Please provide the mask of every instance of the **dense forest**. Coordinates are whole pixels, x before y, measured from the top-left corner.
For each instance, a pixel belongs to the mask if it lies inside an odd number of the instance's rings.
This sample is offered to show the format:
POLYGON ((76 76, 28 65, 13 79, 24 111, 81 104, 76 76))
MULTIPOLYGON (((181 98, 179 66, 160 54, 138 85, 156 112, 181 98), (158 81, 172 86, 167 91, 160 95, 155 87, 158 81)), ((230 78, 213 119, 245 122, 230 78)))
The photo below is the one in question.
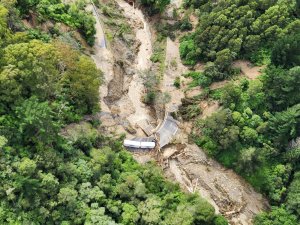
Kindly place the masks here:
POLYGON ((80 131, 73 137, 63 134, 67 124, 80 121, 83 116, 99 111, 99 86, 101 82, 101 73, 91 59, 65 41, 56 29, 42 32, 39 28, 26 28, 21 20, 34 14, 38 16, 40 24, 50 19, 55 25, 62 23, 74 29, 78 29, 87 42, 92 45, 95 31, 94 20, 90 14, 84 12, 84 5, 82 1, 69 5, 58 0, 26 1, 3 0, 0 4, 0 154, 0 224, 85 224, 89 225, 94 224, 110 225, 117 224, 151 224, 184 225, 200 224, 215 225, 227 225, 226 221, 221 215, 216 215, 213 207, 196 194, 187 194, 182 192, 178 185, 166 181, 157 167, 152 164, 141 166, 123 149, 120 138, 109 138, 99 132, 96 128, 99 121, 84 122, 84 131, 80 131))
POLYGON ((187 34, 181 39, 180 52, 183 62, 188 65, 194 65, 199 61, 207 63, 203 72, 196 71, 185 75, 193 78, 196 84, 206 88, 206 94, 208 98, 218 100, 222 107, 219 111, 206 119, 196 119, 194 130, 192 135, 195 142, 209 154, 227 167, 232 168, 244 177, 258 190, 267 196, 272 206, 271 211, 263 213, 255 219, 255 225, 294 225, 299 224, 300 214, 300 148, 299 142, 300 130, 300 27, 299 10, 300 2, 295 0, 284 0, 272 1, 264 0, 256 1, 248 0, 200 1, 186 0, 184 6, 193 10, 199 17, 199 22, 195 30, 187 34), (249 80, 245 78, 236 78, 225 86, 216 90, 209 90, 209 85, 213 82, 233 77, 240 72, 237 68, 232 67, 232 62, 236 59, 248 59, 254 64, 267 66, 256 80, 249 80))
MULTIPOLYGON (((108 137, 97 129, 101 121, 97 120, 82 122, 84 116, 99 113, 99 87, 102 83, 102 74, 84 49, 94 46, 96 32, 94 16, 86 11, 87 2, 83 0, 73 1, 51 0, 0 0, 0 224, 62 224, 111 225, 115 224, 168 225, 228 225, 222 215, 216 215, 214 207, 198 195, 184 193, 177 184, 172 183, 164 178, 161 170, 153 162, 140 166, 122 146, 123 136, 108 137), (68 134, 68 126, 72 123, 73 135, 68 134), (82 38, 81 42, 75 39, 78 35, 82 38), (26 26, 26 21, 33 22, 26 26)), ((194 86, 201 86, 204 91, 200 99, 219 101, 220 109, 209 117, 200 120, 201 111, 197 105, 189 105, 179 113, 193 114, 183 119, 194 119, 191 137, 196 144, 225 166, 234 170, 243 177, 257 190, 267 197, 271 206, 269 210, 258 215, 254 220, 254 225, 297 225, 300 221, 300 29, 300 0, 184 0, 182 12, 194 13, 198 20, 194 30, 188 16, 168 27, 163 23, 158 31, 161 36, 174 38, 174 30, 180 30, 180 55, 183 63, 191 68, 199 62, 205 63, 204 71, 192 71, 183 76, 192 78, 194 86), (258 78, 250 80, 239 75, 241 70, 233 66, 233 62, 238 59, 250 60, 254 65, 265 65, 262 73, 258 78), (209 88, 212 82, 230 80, 225 86, 213 90, 209 88)), ((138 0, 149 18, 162 13, 170 2, 169 0, 138 0)), ((179 76, 176 83, 179 89, 181 84, 179 76)))

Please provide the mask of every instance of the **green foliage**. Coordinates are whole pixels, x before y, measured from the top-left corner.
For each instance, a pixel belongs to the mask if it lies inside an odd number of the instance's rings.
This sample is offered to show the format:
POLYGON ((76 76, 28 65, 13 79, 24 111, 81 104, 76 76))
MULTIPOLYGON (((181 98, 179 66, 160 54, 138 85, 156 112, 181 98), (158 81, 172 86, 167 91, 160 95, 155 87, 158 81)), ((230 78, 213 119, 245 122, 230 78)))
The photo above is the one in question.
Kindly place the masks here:
POLYGON ((142 79, 147 92, 145 96, 144 97, 144 101, 145 103, 150 105, 154 104, 158 96, 158 86, 160 82, 159 77, 154 73, 148 70, 146 71, 142 71, 141 74, 142 79))
POLYGON ((67 99, 74 104, 76 108, 80 109, 79 113, 82 114, 86 112, 95 112, 99 109, 98 106, 98 102, 99 98, 97 94, 100 83, 100 79, 99 72, 94 64, 91 59, 85 56, 80 56, 78 59, 77 64, 75 68, 70 70, 66 75, 64 79, 68 88, 67 99))
POLYGON ((65 4, 59 0, 43 0, 39 1, 35 0, 22 0, 17 2, 17 6, 23 14, 27 13, 31 10, 36 11, 41 20, 46 20, 48 19, 64 23, 70 27, 78 29, 78 31, 82 33, 88 44, 92 46, 94 43, 95 39, 94 35, 96 34, 95 25, 94 27, 95 21, 94 17, 90 14, 86 13, 85 8, 84 10, 85 4, 81 1, 77 1, 73 3, 69 4, 65 4))
POLYGON ((22 138, 22 143, 27 143, 34 142, 38 143, 40 142, 47 143, 51 143, 56 137, 58 131, 59 125, 53 121, 54 113, 49 106, 48 102, 39 103, 37 97, 32 97, 22 102, 21 106, 17 106, 15 110, 17 126, 19 131, 22 138))
POLYGON ((268 100, 271 104, 273 109, 277 110, 281 110, 285 109, 290 106, 291 106, 300 102, 299 89, 300 81, 300 68, 299 66, 286 70, 279 67, 271 66, 267 68, 263 77, 264 86, 265 92, 266 90, 268 100))
POLYGON ((294 225, 298 224, 296 217, 288 212, 285 208, 281 207, 273 207, 271 211, 272 212, 266 213, 268 212, 260 214, 258 217, 257 216, 254 222, 255 225, 294 225))
POLYGON ((151 15, 158 13, 159 13, 163 12, 166 7, 170 2, 170 0, 139 0, 139 1, 145 8, 147 12, 151 15))
POLYGON ((194 80, 188 85, 191 87, 193 87, 200 86, 204 88, 209 87, 212 82, 212 80, 207 74, 200 72, 196 72, 190 72, 186 74, 182 75, 185 77, 190 77, 194 80))
MULTIPOLYGON (((27 42, 9 45, 3 49, 2 64, 0 75, 0 91, 1 95, 0 100, 0 112, 3 113, 10 110, 16 105, 25 99, 35 96, 42 101, 50 101, 55 110, 65 110, 66 116, 68 111, 70 115, 75 113, 79 115, 86 113, 92 113, 98 109, 98 88, 100 84, 100 73, 96 68, 93 62, 86 57, 81 55, 62 43, 45 43, 35 40, 27 42)), ((70 116, 70 120, 75 116, 70 116)))
POLYGON ((157 95, 158 94, 152 91, 149 92, 148 91, 144 97, 143 102, 146 104, 151 105, 155 104, 154 103, 157 95))
POLYGON ((180 25, 180 30, 183 31, 187 31, 192 30, 193 27, 188 16, 186 16, 181 20, 180 25))
POLYGON ((26 32, 28 33, 28 38, 32 39, 36 39, 40 40, 44 42, 49 42, 51 39, 50 35, 48 35, 48 34, 37 29, 30 29, 26 32))
POLYGON ((180 77, 176 77, 173 84, 174 84, 175 87, 179 89, 181 85, 181 82, 180 77))
POLYGON ((29 97, 32 95, 36 95, 41 97, 41 99, 48 99, 55 95, 55 80, 59 79, 59 73, 56 67, 58 60, 57 55, 56 57, 54 47, 50 44, 46 44, 40 41, 33 40, 28 43, 23 43, 10 45, 4 49, 3 62, 3 69, 1 73, 1 90, 7 93, 2 93, 2 103, 6 102, 9 103, 18 101, 22 96, 29 97), (13 93, 6 92, 9 90, 13 93))
POLYGON ((198 223, 213 225, 222 220, 221 216, 216 217, 213 207, 197 195, 185 194, 179 190, 179 186, 166 182, 162 175, 160 170, 151 164, 144 166, 137 164, 129 154, 123 150, 118 140, 114 140, 101 136, 95 129, 87 132, 96 132, 96 142, 93 141, 92 135, 84 133, 78 136, 78 140, 88 136, 93 145, 83 147, 71 139, 55 139, 50 145, 44 142, 34 143, 27 147, 28 152, 23 157, 22 149, 26 146, 17 149, 14 142, 10 141, 10 146, 5 145, 4 150, 1 154, 0 174, 2 178, 0 181, 1 209, 8 213, 0 214, 0 221, 4 224, 10 221, 14 221, 21 224, 29 220, 34 223, 85 224, 141 224, 174 224, 172 217, 187 214, 189 219, 184 223, 190 225, 198 223), (32 151, 42 145, 44 151, 32 151))
POLYGON ((189 7, 199 8, 201 6, 208 3, 210 1, 208 0, 184 0, 184 7, 188 8, 189 7))
MULTIPOLYGON (((186 0, 185 3, 186 8, 191 6, 197 9, 200 9, 201 15, 199 24, 195 31, 192 35, 188 34, 181 42, 181 57, 186 64, 194 65, 196 61, 201 60, 206 62, 211 61, 216 63, 222 72, 228 70, 233 60, 238 57, 245 56, 254 56, 257 63, 265 63, 265 54, 257 54, 263 46, 268 49, 280 38, 290 31, 292 25, 297 21, 294 15, 296 8, 296 0, 280 1, 264 1, 258 2, 251 0, 244 1, 238 0, 221 0, 216 5, 214 1, 200 1, 186 0)), ((287 46, 285 51, 280 46, 284 45, 284 41, 277 44, 277 49, 281 48, 277 52, 282 50, 282 55, 287 54, 290 48, 287 46)))
POLYGON ((271 59, 273 64, 277 66, 282 66, 288 68, 295 66, 300 65, 300 35, 298 34, 296 35, 292 35, 284 36, 275 43, 273 48, 272 51, 271 59))
POLYGON ((201 107, 200 109, 199 105, 195 104, 193 104, 185 105, 185 104, 181 107, 180 107, 179 111, 183 119, 189 120, 198 116, 201 112, 201 107))
POLYGON ((215 219, 215 221, 214 221, 216 225, 228 225, 228 223, 225 218, 221 216, 217 216, 215 219))
POLYGON ((271 61, 271 51, 268 49, 261 48, 261 49, 256 52, 252 53, 250 56, 250 61, 254 63, 254 64, 258 66, 265 65, 269 65, 271 61))
POLYGON ((180 42, 180 45, 179 49, 180 55, 183 60, 183 63, 186 65, 194 65, 196 64, 197 54, 198 56, 196 45, 192 37, 186 37, 180 42))
POLYGON ((9 32, 7 28, 7 23, 8 11, 4 6, 0 5, 0 47, 1 45, 1 48, 4 43, 5 39, 6 39, 9 32))
POLYGON ((298 137, 300 130, 300 104, 298 104, 291 107, 289 108, 285 111, 279 112, 270 118, 269 128, 272 139, 275 145, 280 146, 286 146, 289 141, 297 137, 298 137))
POLYGON ((287 206, 289 209, 294 211, 299 218, 300 214, 300 172, 296 172, 294 176, 294 178, 288 190, 287 201, 287 206))
POLYGON ((223 79, 228 77, 230 75, 226 72, 221 72, 221 67, 212 62, 208 62, 205 67, 203 72, 206 77, 212 81, 209 82, 216 81, 223 80, 223 79))
POLYGON ((290 176, 291 172, 292 169, 290 165, 285 165, 279 164, 275 166, 269 174, 267 178, 267 183, 268 187, 265 189, 269 190, 269 198, 271 199, 272 203, 280 203, 286 195, 287 189, 286 187, 289 181, 290 176))

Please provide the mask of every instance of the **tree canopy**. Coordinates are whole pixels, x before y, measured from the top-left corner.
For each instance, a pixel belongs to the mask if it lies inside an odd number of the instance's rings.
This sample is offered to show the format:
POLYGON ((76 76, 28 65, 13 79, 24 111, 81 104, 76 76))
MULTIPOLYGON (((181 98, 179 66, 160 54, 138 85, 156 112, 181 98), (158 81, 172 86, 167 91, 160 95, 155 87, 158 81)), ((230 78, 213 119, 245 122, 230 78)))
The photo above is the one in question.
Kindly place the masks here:
MULTIPOLYGON (((185 0, 185 7, 193 7, 200 10, 199 24, 196 28, 195 32, 187 35, 181 40, 180 53, 184 63, 193 65, 198 61, 211 61, 216 63, 221 71, 228 69, 234 59, 241 57, 248 57, 257 55, 260 48, 268 48, 272 47, 274 42, 278 41, 273 50, 274 60, 288 60, 289 58, 297 61, 298 55, 289 55, 291 47, 297 47, 297 35, 293 32, 299 25, 299 19, 296 18, 295 14, 297 6, 296 0, 279 1, 229 0, 223 0, 216 2, 211 0, 203 1, 195 1, 185 0), (288 34, 292 35, 288 38, 284 38, 288 34), (276 54, 280 51, 280 55, 276 54)), ((294 63, 290 61, 286 63, 294 63)))
POLYGON ((27 1, 20 0, 15 7, 13 2, 8 9, 0 3, 0 152, 0 224, 64 224, 109 225, 120 224, 133 225, 137 224, 146 225, 204 224, 211 225, 227 225, 227 221, 221 216, 215 214, 214 208, 197 194, 188 194, 181 191, 179 185, 171 183, 164 178, 161 171, 152 163, 141 166, 122 148, 122 137, 106 137, 98 128, 99 120, 76 123, 85 115, 99 112, 99 87, 101 83, 101 72, 89 57, 60 39, 39 31, 33 34, 28 30, 15 31, 8 25, 11 9, 20 8, 23 17, 34 11, 44 18, 62 22, 80 29, 83 26, 92 24, 87 15, 77 11, 76 7, 82 8, 82 5, 68 5, 58 1, 27 1))

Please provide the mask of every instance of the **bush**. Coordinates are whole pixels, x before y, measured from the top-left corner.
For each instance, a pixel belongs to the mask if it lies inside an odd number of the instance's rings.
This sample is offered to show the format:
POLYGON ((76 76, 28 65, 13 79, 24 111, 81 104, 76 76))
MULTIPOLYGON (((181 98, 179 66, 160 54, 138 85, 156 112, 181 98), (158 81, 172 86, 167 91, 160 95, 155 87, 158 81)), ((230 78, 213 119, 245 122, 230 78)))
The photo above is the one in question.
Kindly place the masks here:
POLYGON ((190 22, 189 17, 185 16, 187 17, 184 17, 182 21, 180 22, 181 26, 180 24, 180 30, 183 31, 188 31, 192 30, 193 27, 191 23, 190 22))
POLYGON ((154 104, 157 94, 153 91, 151 91, 147 93, 144 97, 143 102, 146 104, 150 105, 154 104))
POLYGON ((217 215, 214 220, 215 225, 228 225, 228 222, 227 221, 223 216, 217 215))
POLYGON ((193 39, 192 38, 187 36, 181 41, 179 49, 180 53, 180 56, 183 61, 184 64, 187 65, 195 65, 197 60, 197 48, 195 43, 193 39))
POLYGON ((269 212, 265 212, 260 214, 255 218, 254 223, 256 225, 296 225, 298 224, 297 219, 294 215, 290 214, 284 207, 272 207, 272 210, 269 212))
POLYGON ((139 0, 142 5, 145 6, 146 11, 151 15, 158 13, 163 12, 166 7, 170 2, 170 0, 139 0))
POLYGON ((41 20, 46 20, 48 19, 64 23, 69 26, 77 29, 83 36, 86 40, 88 44, 92 46, 94 44, 96 31, 94 24, 95 24, 95 20, 93 16, 87 13, 84 8, 85 5, 80 1, 78 1, 72 4, 64 4, 59 0, 53 2, 45 0, 43 1, 18 1, 18 6, 21 10, 21 12, 25 13, 29 10, 35 9, 37 12, 41 20))
POLYGON ((211 78, 204 75, 203 75, 199 77, 198 82, 199 86, 203 87, 204 88, 208 87, 212 84, 212 80, 211 78))
POLYGON ((179 89, 181 85, 180 81, 180 77, 176 77, 173 84, 174 84, 175 87, 179 89))
POLYGON ((289 34, 291 35, 285 36, 277 41, 274 46, 271 53, 271 59, 273 64, 277 66, 282 66, 286 68, 289 68, 295 66, 300 65, 300 36, 299 34, 295 35, 289 34))

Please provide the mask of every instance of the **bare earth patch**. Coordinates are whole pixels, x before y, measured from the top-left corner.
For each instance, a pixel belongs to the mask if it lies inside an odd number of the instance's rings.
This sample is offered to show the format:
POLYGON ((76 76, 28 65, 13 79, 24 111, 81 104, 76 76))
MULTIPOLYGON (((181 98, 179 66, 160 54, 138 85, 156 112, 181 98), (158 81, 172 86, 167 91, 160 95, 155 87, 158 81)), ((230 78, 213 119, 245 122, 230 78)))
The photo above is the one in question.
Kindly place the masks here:
POLYGON ((262 195, 257 192, 239 176, 232 171, 225 168, 215 161, 206 156, 206 154, 199 148, 195 145, 188 144, 185 149, 175 156, 173 155, 168 161, 169 166, 165 170, 165 174, 169 177, 175 179, 186 190, 190 192, 197 192, 215 207, 216 212, 224 215, 232 225, 250 225, 254 216, 268 207, 267 200, 262 195))
MULTIPOLYGON (((183 122, 180 125, 181 130, 176 137, 173 144, 166 148, 161 153, 161 157, 157 158, 157 152, 139 152, 133 153, 133 157, 140 163, 145 163, 151 160, 155 159, 162 164, 166 176, 180 183, 184 190, 191 192, 198 192, 215 207, 217 213, 221 213, 227 217, 232 225, 250 225, 254 215, 263 210, 267 205, 267 201, 239 176, 232 171, 225 168, 212 159, 206 156, 203 150, 193 144, 189 144, 189 136, 192 124, 183 122)), ((128 93, 124 93, 120 100, 116 103, 114 107, 109 107, 103 102, 103 97, 107 96, 108 91, 108 83, 114 78, 113 69, 114 63, 112 53, 108 50, 99 47, 99 40, 96 38, 95 53, 93 57, 98 67, 102 69, 104 73, 105 83, 101 88, 102 106, 102 112, 107 110, 107 114, 102 114, 106 119, 103 121, 106 126, 112 128, 119 125, 122 121, 128 119, 132 125, 140 119, 152 117, 141 101, 142 90, 141 87, 141 81, 136 71, 149 68, 151 65, 150 59, 152 51, 151 38, 151 34, 149 31, 149 25, 139 10, 133 9, 126 3, 122 0, 117 0, 118 5, 124 10, 124 14, 130 23, 143 25, 135 27, 134 31, 136 35, 136 39, 141 42, 137 56, 133 67, 134 71, 131 79, 124 79, 125 84, 128 88, 128 93)), ((172 41, 168 38, 166 50, 166 71, 162 83, 162 91, 170 93, 171 101, 167 106, 167 110, 179 106, 184 95, 184 88, 178 89, 173 85, 175 78, 188 70, 181 62, 179 55, 179 40, 172 41)), ((252 80, 259 75, 256 69, 251 68, 243 61, 238 61, 236 65, 241 67, 244 74, 252 80)), ((207 103, 203 102, 200 106, 203 110, 203 117, 209 116, 214 112, 218 110, 219 106, 216 102, 207 103)), ((99 24, 96 24, 97 31, 97 35, 101 36, 103 32, 99 24)), ((173 1, 178 8, 182 1, 173 1)), ((126 135, 130 136, 128 130, 126 135)), ((186 81, 182 79, 183 84, 186 81)))
POLYGON ((247 78, 252 80, 257 78, 260 74, 261 76, 261 71, 266 67, 264 66, 253 66, 250 61, 244 60, 238 60, 233 63, 233 65, 234 67, 241 68, 241 70, 242 74, 246 76, 247 78))

